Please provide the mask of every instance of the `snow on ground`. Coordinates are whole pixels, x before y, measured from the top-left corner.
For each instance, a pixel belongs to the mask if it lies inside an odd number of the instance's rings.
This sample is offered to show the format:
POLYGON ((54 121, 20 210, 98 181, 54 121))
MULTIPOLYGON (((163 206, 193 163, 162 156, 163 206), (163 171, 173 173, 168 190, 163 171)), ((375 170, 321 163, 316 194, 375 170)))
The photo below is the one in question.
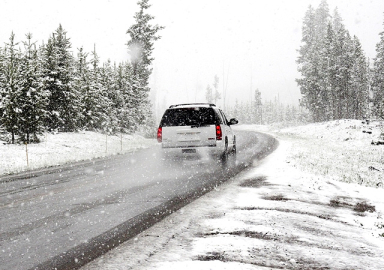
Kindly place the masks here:
POLYGON ((147 139, 138 135, 108 136, 98 133, 87 131, 74 133, 45 133, 42 137, 42 142, 38 144, 23 145, 19 144, 8 144, 0 141, 0 176, 10 174, 17 173, 29 170, 42 168, 66 164, 72 162, 80 161, 104 157, 112 155, 125 153, 150 146, 158 143, 152 139, 147 139))
POLYGON ((371 143, 381 142, 384 143, 384 122, 374 122, 367 124, 357 120, 341 120, 315 124, 293 128, 287 128, 280 131, 280 135, 288 139, 292 136, 294 144, 289 158, 296 162, 295 166, 301 169, 328 177, 332 179, 349 183, 356 183, 367 186, 374 187, 382 187, 384 180, 384 145, 376 145, 371 143))
POLYGON ((277 130, 273 130, 262 127, 243 126, 238 128, 260 130, 275 134, 281 143, 276 151, 260 162, 256 162, 246 170, 218 188, 176 212, 144 232, 82 268, 83 270, 106 269, 184 269, 383 269, 384 263, 384 201, 382 185, 381 187, 384 145, 373 146, 369 143, 382 135, 382 126, 378 123, 367 126, 358 121, 345 120, 277 130), (367 128, 372 130, 371 134, 362 131, 367 128))
MULTIPOLYGON (((383 192, 384 170, 384 145, 375 145, 371 142, 383 141, 384 123, 374 122, 368 125, 356 120, 343 120, 280 129, 261 126, 239 126, 238 129, 256 130, 272 134, 278 138, 280 145, 278 149, 263 161, 255 163, 242 173, 220 187, 173 214, 161 222, 84 267, 84 269, 276 269, 384 269, 384 201, 383 192)), ((107 136, 91 132, 44 134, 43 143, 28 145, 28 166, 26 145, 0 144, 0 175, 15 173, 23 171, 123 153, 156 144, 156 140, 149 140, 139 136, 107 136)))

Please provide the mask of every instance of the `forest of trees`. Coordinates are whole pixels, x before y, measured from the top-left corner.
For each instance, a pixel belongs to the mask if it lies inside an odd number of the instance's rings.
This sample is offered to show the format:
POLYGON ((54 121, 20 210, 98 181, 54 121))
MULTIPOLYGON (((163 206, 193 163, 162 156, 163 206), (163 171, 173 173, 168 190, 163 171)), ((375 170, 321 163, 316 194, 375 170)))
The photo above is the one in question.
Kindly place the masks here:
MULTIPOLYGON (((73 53, 71 42, 61 24, 53 33, 45 44, 37 45, 31 33, 27 34, 22 42, 16 42, 14 32, 0 49, 0 134, 6 134, 5 139, 10 142, 39 142, 38 135, 45 131, 63 131, 94 130, 108 133, 125 132, 133 132, 140 128, 154 129, 154 121, 148 95, 150 90, 148 85, 151 72, 152 54, 154 42, 161 37, 156 33, 164 27, 150 24, 153 17, 145 12, 150 7, 148 0, 139 0, 139 11, 134 15, 135 23, 126 31, 130 38, 127 44, 130 61, 118 63, 105 62, 101 63, 96 48, 90 53, 79 48, 73 53)), ((278 97, 273 101, 261 102, 261 93, 257 90, 252 101, 237 103, 228 110, 229 114, 237 115, 242 123, 267 124, 283 121, 289 122, 308 121, 324 121, 347 118, 353 119, 374 118, 384 118, 384 31, 379 34, 380 40, 376 47, 377 56, 371 62, 365 55, 360 42, 356 36, 351 37, 336 8, 331 16, 326 0, 322 0, 318 8, 309 7, 304 17, 302 28, 302 43, 298 51, 299 56, 297 60, 300 77, 296 80, 302 95, 299 108, 280 104, 278 97)), ((206 92, 207 102, 215 102, 222 97, 218 90, 219 78, 215 76, 212 87, 208 85, 206 92)))
POLYGON ((227 117, 235 117, 243 124, 250 124, 269 125, 279 123, 283 123, 286 125, 291 125, 308 122, 310 117, 309 115, 309 111, 302 107, 293 105, 286 105, 281 102, 278 95, 274 100, 266 101, 262 101, 261 93, 257 88, 254 93, 252 101, 242 102, 236 101, 234 106, 227 108, 227 117))
MULTIPOLYGON (((309 7, 304 17, 302 29, 302 44, 298 51, 299 55, 297 62, 301 77, 296 80, 302 95, 299 108, 293 105, 283 105, 277 96, 273 101, 262 101, 260 91, 256 90, 252 101, 238 102, 227 110, 229 115, 237 117, 241 123, 252 124, 270 124, 282 122, 289 123, 315 122, 342 119, 384 118, 384 31, 379 34, 380 40, 376 47, 377 54, 372 64, 364 54, 360 41, 356 36, 352 37, 347 30, 337 9, 330 15, 329 8, 326 0, 322 0, 318 8, 309 7)), ((208 102, 215 101, 212 89, 209 85, 206 91, 206 98, 208 102)))
POLYGON ((39 46, 34 42, 32 34, 27 34, 24 41, 16 44, 14 32, 10 36, 9 41, 5 43, 4 47, 0 47, 0 132, 7 134, 6 139, 13 144, 18 141, 30 143, 39 141, 38 135, 45 131, 60 131, 95 130, 108 133, 123 132, 132 132, 141 127, 148 127, 154 124, 148 95, 149 91, 149 77, 152 71, 151 67, 153 46, 154 41, 160 38, 157 33, 162 27, 150 24, 153 17, 145 12, 150 6, 147 0, 142 0, 138 3, 140 10, 134 15, 135 22, 127 31, 130 37, 127 50, 131 57, 130 61, 123 62, 116 64, 109 61, 101 64, 95 48, 90 54, 81 48, 74 53, 71 49, 71 42, 61 24, 51 35, 46 43, 39 46))
POLYGON ((309 110, 313 121, 317 122, 344 118, 361 119, 368 117, 384 117, 384 105, 384 32, 380 33, 381 41, 376 47, 377 55, 371 68, 369 60, 364 54, 360 41, 356 36, 351 37, 343 22, 341 17, 336 7, 331 17, 326 0, 323 0, 316 10, 310 6, 305 15, 302 30, 302 44, 299 50, 299 57, 297 61, 301 77, 297 80, 302 96, 301 105, 309 110))

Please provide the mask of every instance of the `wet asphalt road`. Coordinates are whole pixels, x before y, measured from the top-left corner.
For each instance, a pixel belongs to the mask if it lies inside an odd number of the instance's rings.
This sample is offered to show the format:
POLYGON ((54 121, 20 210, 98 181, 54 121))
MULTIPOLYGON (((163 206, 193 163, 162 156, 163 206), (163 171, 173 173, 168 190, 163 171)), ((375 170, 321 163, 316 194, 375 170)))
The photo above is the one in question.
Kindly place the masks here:
POLYGON ((0 269, 76 269, 144 230, 163 218, 197 198, 244 169, 256 159, 260 159, 275 149, 277 143, 275 139, 265 134, 245 131, 236 131, 237 141, 237 155, 235 164, 232 156, 227 164, 222 164, 212 160, 189 160, 163 161, 160 147, 155 147, 128 154, 90 162, 85 162, 39 172, 8 178, 0 178, 0 269))

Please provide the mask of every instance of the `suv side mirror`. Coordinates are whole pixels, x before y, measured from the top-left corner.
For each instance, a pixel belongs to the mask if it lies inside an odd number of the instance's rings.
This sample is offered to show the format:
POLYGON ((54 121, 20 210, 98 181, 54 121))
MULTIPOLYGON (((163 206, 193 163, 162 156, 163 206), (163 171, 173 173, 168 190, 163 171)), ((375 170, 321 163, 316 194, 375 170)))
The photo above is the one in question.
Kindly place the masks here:
POLYGON ((233 125, 238 124, 238 120, 234 118, 232 118, 231 120, 230 118, 229 125, 233 125))

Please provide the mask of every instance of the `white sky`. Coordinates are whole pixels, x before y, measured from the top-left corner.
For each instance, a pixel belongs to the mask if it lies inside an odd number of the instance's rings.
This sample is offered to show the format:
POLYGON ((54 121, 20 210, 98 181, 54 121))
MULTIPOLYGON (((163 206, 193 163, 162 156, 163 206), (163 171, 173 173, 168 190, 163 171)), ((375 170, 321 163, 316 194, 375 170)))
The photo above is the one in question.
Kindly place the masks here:
MULTIPOLYGON (((227 82, 227 104, 233 104, 236 99, 240 101, 249 100, 256 87, 262 92, 262 100, 273 99, 278 93, 282 102, 295 103, 301 95, 294 79, 298 77, 296 61, 298 55, 296 51, 300 46, 302 21, 309 5, 317 8, 321 0, 298 0, 294 1, 278 0, 209 0, 182 1, 178 0, 152 0, 149 13, 156 17, 154 22, 166 27, 160 34, 163 38, 155 43, 154 61, 154 73, 152 77, 152 96, 157 98, 156 104, 163 103, 167 106, 171 103, 205 101, 205 90, 208 84, 212 85, 216 73, 220 79, 219 89, 223 91, 223 81, 227 82)), ((88 52, 92 51, 95 43, 98 54, 104 62, 107 59, 118 62, 128 59, 126 44, 129 38, 126 31, 133 22, 133 15, 138 9, 137 0, 23 0, 0 0, 0 46, 9 39, 10 33, 14 31, 17 40, 23 40, 26 33, 31 32, 38 43, 48 40, 51 33, 55 31, 60 23, 69 34, 75 53, 81 45, 88 52)), ((359 38, 368 57, 375 58, 375 47, 379 40, 379 32, 384 31, 384 0, 328 0, 331 14, 337 5, 348 31, 359 38)))

